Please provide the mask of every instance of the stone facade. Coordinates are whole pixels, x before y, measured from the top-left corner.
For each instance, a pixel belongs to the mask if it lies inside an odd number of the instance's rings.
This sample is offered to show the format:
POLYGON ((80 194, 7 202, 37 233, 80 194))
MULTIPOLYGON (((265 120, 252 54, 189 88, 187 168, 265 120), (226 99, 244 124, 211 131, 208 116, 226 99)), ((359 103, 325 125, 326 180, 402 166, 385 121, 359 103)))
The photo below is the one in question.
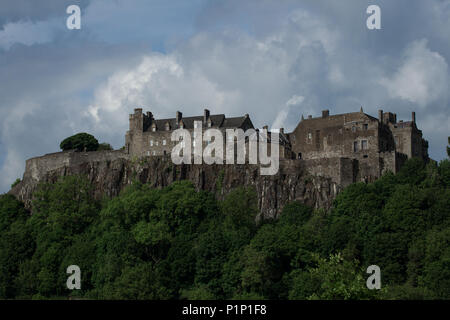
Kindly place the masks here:
MULTIPOLYGON (((329 176, 339 174, 334 181, 347 181, 345 172, 341 170, 341 166, 345 161, 348 171, 351 162, 353 181, 373 181, 387 171, 397 172, 406 158, 417 157, 428 159, 428 142, 422 138, 422 132, 417 128, 414 111, 410 122, 398 121, 396 114, 379 110, 378 119, 363 112, 362 107, 359 112, 331 115, 328 110, 324 110, 321 117, 314 118, 310 116, 306 119, 302 118, 292 133, 285 133, 283 128, 279 129, 279 141, 272 141, 270 132, 268 131, 269 155, 272 143, 279 143, 280 159, 296 159, 306 160, 331 159, 327 162, 328 168, 322 165, 318 166, 317 174, 323 174, 327 172, 329 176), (337 159, 335 163, 332 159, 337 159)), ((216 128, 223 132, 224 138, 226 129, 255 129, 248 114, 241 117, 227 118, 224 114, 210 115, 209 110, 204 109, 204 115, 184 118, 181 112, 177 112, 175 118, 163 119, 154 119, 151 112, 143 114, 142 109, 138 108, 130 116, 130 128, 126 135, 126 153, 140 157, 169 155, 176 142, 170 141, 173 130, 180 128, 187 129, 193 135, 195 121, 201 122, 203 130, 210 128, 216 128)), ((248 158, 248 139, 246 139, 246 153, 248 158)), ((262 128, 268 130, 267 125, 262 128)))
MULTIPOLYGON (((135 108, 134 113, 129 115, 129 129, 125 137, 125 149, 127 153, 133 156, 143 157, 148 156, 159 156, 170 155, 173 148, 178 142, 170 140, 174 130, 179 129, 185 129, 189 131, 191 135, 192 153, 195 147, 194 138, 194 130, 200 121, 203 132, 208 129, 217 129, 221 131, 224 139, 223 144, 225 154, 226 138, 226 129, 241 129, 245 132, 250 129, 254 129, 256 134, 260 129, 255 129, 248 113, 241 117, 236 117, 228 118, 223 114, 211 115, 209 110, 205 108, 203 116, 183 117, 182 113, 177 110, 175 118, 161 119, 155 119, 150 111, 143 115, 142 108, 135 108)), ((279 141, 271 141, 271 134, 269 131, 267 136, 268 144, 268 155, 270 155, 271 143, 277 143, 279 148, 280 158, 292 158, 288 137, 282 129, 279 133, 279 141)), ((252 134, 245 139, 247 161, 248 159, 249 139, 254 139, 258 135, 252 134)), ((203 141, 203 148, 206 147, 207 142, 203 141)), ((236 146, 233 153, 237 154, 236 146)), ((268 130, 267 125, 263 129, 268 130)), ((225 160, 226 154, 223 155, 225 160)))
POLYGON ((402 164, 407 158, 418 157, 428 160, 428 142, 422 138, 422 133, 417 127, 415 120, 415 112, 412 113, 412 120, 408 122, 397 122, 396 114, 380 111, 377 119, 363 112, 362 107, 359 112, 334 115, 330 115, 328 110, 324 110, 321 117, 304 119, 303 117, 293 132, 289 134, 292 152, 297 159, 307 160, 329 158, 343 158, 355 160, 358 171, 355 180, 360 181, 374 180, 387 171, 397 172, 402 164))
MULTIPOLYGON (((136 108, 129 118, 130 123, 129 130, 126 134, 125 141, 125 148, 127 153, 136 156, 155 156, 170 155, 173 148, 178 142, 172 142, 171 139, 172 132, 177 129, 186 129, 191 133, 193 142, 193 135, 195 122, 201 122, 203 131, 209 128, 219 129, 225 137, 225 129, 238 129, 246 130, 254 127, 247 113, 242 117, 226 118, 224 114, 214 115, 210 115, 209 110, 205 109, 203 116, 189 117, 184 118, 181 112, 177 111, 175 118, 163 119, 154 119, 153 115, 150 111, 143 115, 141 108, 136 108)), ((203 141, 203 147, 207 144, 203 141)))

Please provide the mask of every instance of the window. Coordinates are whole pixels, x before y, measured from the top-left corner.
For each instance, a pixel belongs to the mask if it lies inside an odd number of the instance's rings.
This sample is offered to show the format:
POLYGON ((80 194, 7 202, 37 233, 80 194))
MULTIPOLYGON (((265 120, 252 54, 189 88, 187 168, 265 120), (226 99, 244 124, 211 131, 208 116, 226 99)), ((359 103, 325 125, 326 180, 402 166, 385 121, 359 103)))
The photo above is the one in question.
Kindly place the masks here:
POLYGON ((166 140, 164 139, 162 143, 164 147, 166 144, 166 140))
POLYGON ((353 147, 353 151, 355 152, 359 151, 359 145, 358 141, 354 141, 353 147))
POLYGON ((309 143, 312 139, 312 134, 310 131, 307 136, 307 138, 309 141, 309 143))
POLYGON ((166 122, 165 129, 167 131, 171 130, 170 129, 170 125, 167 123, 166 122))
POLYGON ((363 124, 363 130, 366 131, 368 130, 368 124, 363 124))
POLYGON ((302 153, 298 153, 298 159, 302 159, 302 153))
POLYGON ((356 127, 354 126, 352 126, 352 132, 356 132, 356 127))
POLYGON ((366 150, 368 149, 368 145, 367 140, 362 140, 361 143, 361 148, 362 150, 366 150))
POLYGON ((160 145, 159 144, 158 140, 157 142, 156 140, 156 146, 160 145))
POLYGON ((315 139, 316 149, 319 150, 320 148, 320 130, 316 130, 315 139))
POLYGON ((156 152, 154 151, 151 153, 154 155, 156 155, 156 152))
POLYGON ((153 146, 153 140, 150 140, 150 146, 153 146))
POLYGON ((147 156, 150 156, 150 151, 147 151, 147 156))

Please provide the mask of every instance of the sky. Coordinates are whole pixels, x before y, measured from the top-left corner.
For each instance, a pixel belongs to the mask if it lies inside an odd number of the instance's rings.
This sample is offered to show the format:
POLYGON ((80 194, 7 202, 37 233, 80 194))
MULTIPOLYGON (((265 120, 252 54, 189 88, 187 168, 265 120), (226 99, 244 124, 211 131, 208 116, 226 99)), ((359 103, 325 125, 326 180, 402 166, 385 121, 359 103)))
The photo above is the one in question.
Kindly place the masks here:
POLYGON ((287 132, 292 131, 303 115, 319 116, 322 110, 329 109, 331 114, 360 111, 361 105, 366 113, 376 116, 378 108, 395 113, 399 119, 410 120, 412 111, 416 112, 417 123, 429 145, 430 156, 436 160, 446 159, 447 138, 450 134, 450 0, 272 0, 39 0, 0 0, 0 193, 8 191, 12 182, 23 175, 26 159, 58 151, 60 142, 70 135, 81 132, 90 132, 101 142, 107 142, 118 148, 123 147, 125 133, 128 128, 128 116, 137 106, 153 113, 156 118, 173 117, 178 109, 186 116, 202 114, 204 108, 231 116, 249 114, 255 126, 284 127, 287 132), (75 4, 81 8, 81 30, 68 30, 66 7, 75 4), (368 5, 378 5, 381 10, 381 30, 369 30, 366 25, 368 5))

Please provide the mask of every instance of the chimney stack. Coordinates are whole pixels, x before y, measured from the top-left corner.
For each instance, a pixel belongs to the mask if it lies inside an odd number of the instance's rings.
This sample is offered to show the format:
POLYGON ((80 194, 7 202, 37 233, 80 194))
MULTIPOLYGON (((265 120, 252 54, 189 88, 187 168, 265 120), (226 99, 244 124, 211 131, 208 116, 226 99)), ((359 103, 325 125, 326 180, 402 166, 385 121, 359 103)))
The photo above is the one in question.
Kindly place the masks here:
POLYGON ((279 131, 279 133, 284 134, 284 128, 280 128, 279 131))
POLYGON ((416 121, 416 117, 415 112, 412 112, 412 122, 415 123, 416 121))
POLYGON ((264 129, 268 131, 268 125, 264 125, 263 128, 264 129))
POLYGON ((179 123, 182 118, 182 113, 179 111, 177 111, 176 114, 176 124, 178 128, 179 124, 179 123))
POLYGON ((378 118, 380 123, 383 123, 383 110, 378 110, 378 118))
POLYGON ((204 122, 205 126, 208 119, 210 116, 210 111, 208 109, 204 109, 203 124, 204 122))
POLYGON ((322 118, 325 118, 329 116, 329 110, 323 110, 322 113, 322 118))

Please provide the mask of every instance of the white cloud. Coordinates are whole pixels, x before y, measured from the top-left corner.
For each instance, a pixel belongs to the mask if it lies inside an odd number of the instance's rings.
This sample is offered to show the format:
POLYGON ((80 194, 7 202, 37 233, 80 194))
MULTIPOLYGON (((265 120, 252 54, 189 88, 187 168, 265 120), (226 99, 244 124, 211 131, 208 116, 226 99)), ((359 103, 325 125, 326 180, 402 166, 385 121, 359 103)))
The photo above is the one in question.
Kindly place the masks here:
POLYGON ((274 131, 280 128, 284 128, 284 125, 288 116, 290 109, 291 106, 298 106, 304 101, 304 97, 302 96, 297 95, 293 95, 286 103, 284 107, 277 115, 271 127, 274 131))
POLYGON ((187 67, 180 64, 174 55, 153 54, 144 57, 138 65, 130 70, 117 72, 110 76, 107 81, 96 90, 94 101, 87 109, 87 113, 95 118, 97 130, 104 132, 109 132, 111 127, 120 128, 124 134, 128 123, 127 116, 134 108, 139 106, 152 111, 156 117, 174 116, 175 109, 182 111, 187 115, 191 112, 198 111, 201 107, 206 107, 205 103, 214 102, 213 108, 217 110, 226 109, 226 105, 232 105, 236 103, 236 95, 232 91, 220 90, 198 70, 191 70, 187 67))
POLYGON ((52 41, 57 29, 62 27, 58 27, 58 19, 53 19, 51 20, 34 22, 28 21, 20 21, 13 23, 9 23, 5 24, 3 30, 0 30, 0 48, 7 50, 13 45, 17 43, 30 46, 29 45, 46 43, 52 41))
POLYGON ((391 97, 396 98, 400 98, 415 103, 421 107, 425 107, 430 104, 438 100, 445 98, 448 94, 449 84, 448 65, 445 59, 439 53, 431 51, 427 46, 427 40, 422 40, 414 42, 405 49, 404 59, 402 64, 395 74, 388 78, 383 79, 382 83, 387 89, 391 97))

